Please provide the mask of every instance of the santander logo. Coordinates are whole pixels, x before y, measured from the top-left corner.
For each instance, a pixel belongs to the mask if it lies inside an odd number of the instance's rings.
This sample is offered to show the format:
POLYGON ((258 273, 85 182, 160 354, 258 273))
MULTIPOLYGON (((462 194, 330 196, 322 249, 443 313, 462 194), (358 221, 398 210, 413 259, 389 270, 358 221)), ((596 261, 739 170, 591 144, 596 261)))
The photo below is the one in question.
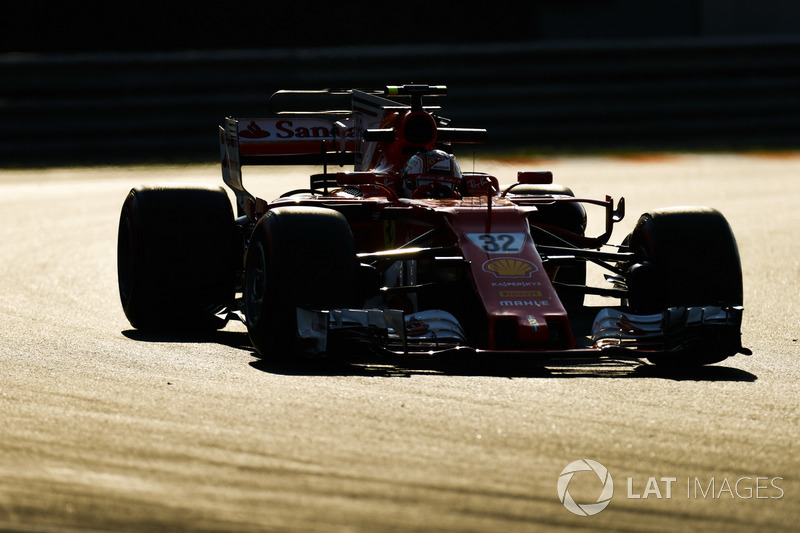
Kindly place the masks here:
MULTIPOLYGON (((334 140, 334 127, 330 122, 319 119, 301 118, 303 119, 261 119, 241 120, 238 124, 238 133, 241 138, 253 140, 268 140, 272 142, 305 140, 309 141, 320 140, 334 140)), ((345 138, 354 138, 354 129, 352 124, 346 124, 345 138)))

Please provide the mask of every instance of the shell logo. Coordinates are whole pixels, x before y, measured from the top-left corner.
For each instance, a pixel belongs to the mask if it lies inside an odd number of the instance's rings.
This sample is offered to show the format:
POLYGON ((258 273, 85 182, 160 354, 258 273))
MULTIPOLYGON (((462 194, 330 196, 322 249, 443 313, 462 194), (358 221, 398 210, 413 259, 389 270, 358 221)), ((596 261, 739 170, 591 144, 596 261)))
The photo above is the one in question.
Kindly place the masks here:
POLYGON ((507 277, 528 277, 539 269, 531 262, 517 258, 496 258, 486 261, 483 265, 483 270, 492 273, 498 278, 507 277))

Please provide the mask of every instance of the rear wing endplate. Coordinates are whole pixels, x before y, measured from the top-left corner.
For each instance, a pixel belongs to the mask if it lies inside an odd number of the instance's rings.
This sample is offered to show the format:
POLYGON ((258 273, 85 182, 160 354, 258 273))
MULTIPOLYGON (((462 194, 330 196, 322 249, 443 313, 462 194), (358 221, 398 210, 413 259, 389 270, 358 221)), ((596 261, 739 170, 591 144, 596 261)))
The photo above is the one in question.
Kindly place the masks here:
POLYGON ((219 129, 219 135, 223 180, 236 194, 239 213, 243 213, 243 207, 247 199, 255 200, 243 187, 241 170, 243 165, 338 165, 354 165, 356 147, 354 121, 348 118, 334 121, 318 118, 234 118, 228 117, 219 129))

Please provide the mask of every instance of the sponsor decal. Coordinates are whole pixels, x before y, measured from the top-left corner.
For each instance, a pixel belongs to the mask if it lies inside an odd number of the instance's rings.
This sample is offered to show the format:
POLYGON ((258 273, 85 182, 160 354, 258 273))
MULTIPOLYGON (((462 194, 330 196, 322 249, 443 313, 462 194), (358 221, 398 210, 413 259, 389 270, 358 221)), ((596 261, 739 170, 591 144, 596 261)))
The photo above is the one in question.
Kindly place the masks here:
POLYGON ((541 287, 542 283, 538 281, 515 281, 492 281, 491 284, 492 287, 501 287, 505 288, 514 287, 541 287))
POLYGON ((499 291, 500 297, 507 298, 534 298, 542 296, 542 292, 533 290, 513 290, 509 291, 508 290, 504 291, 499 291))
POLYGON ((413 316, 411 316, 406 324, 406 334, 412 337, 424 335, 429 329, 429 325, 413 316))
POLYGON ((635 325, 624 315, 622 315, 621 319, 615 323, 617 327, 618 327, 620 331, 629 335, 638 336, 642 336, 647 335, 647 331, 640 328, 635 325))
POLYGON ((545 307, 550 305, 548 300, 500 300, 498 304, 502 307, 545 307))
POLYGON ((493 185, 492 180, 487 176, 470 176, 466 178, 467 188, 471 190, 478 189, 485 189, 489 185, 493 185))
POLYGON ((526 260, 515 258, 504 258, 491 259, 483 263, 482 267, 484 271, 493 273, 498 278, 519 278, 530 277, 531 274, 538 271, 536 265, 526 260))
MULTIPOLYGON (((334 140, 334 133, 331 123, 325 120, 313 119, 260 119, 238 122, 239 137, 251 140, 288 141, 298 141, 334 140)), ((354 134, 353 128, 349 127, 346 131, 345 138, 352 139, 354 134)))

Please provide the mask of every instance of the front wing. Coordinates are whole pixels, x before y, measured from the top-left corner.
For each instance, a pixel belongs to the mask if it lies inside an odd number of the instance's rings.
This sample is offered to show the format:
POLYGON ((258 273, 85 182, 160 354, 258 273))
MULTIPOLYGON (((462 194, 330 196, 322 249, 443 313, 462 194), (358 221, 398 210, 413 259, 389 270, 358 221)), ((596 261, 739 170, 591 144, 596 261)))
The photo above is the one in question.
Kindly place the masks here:
POLYGON ((743 351, 739 342, 743 307, 698 306, 669 308, 661 313, 646 315, 630 314, 614 308, 603 308, 594 319, 590 334, 582 345, 569 349, 555 349, 521 346, 517 349, 491 350, 470 346, 463 329, 454 316, 444 310, 429 310, 408 315, 398 310, 374 309, 340 309, 319 311, 302 308, 297 309, 298 337, 302 351, 309 355, 352 354, 362 348, 368 352, 394 356, 431 357, 446 354, 471 354, 501 358, 516 358, 528 360, 565 358, 588 359, 608 357, 637 360, 648 357, 683 353, 711 346, 730 346, 731 355, 743 351))

